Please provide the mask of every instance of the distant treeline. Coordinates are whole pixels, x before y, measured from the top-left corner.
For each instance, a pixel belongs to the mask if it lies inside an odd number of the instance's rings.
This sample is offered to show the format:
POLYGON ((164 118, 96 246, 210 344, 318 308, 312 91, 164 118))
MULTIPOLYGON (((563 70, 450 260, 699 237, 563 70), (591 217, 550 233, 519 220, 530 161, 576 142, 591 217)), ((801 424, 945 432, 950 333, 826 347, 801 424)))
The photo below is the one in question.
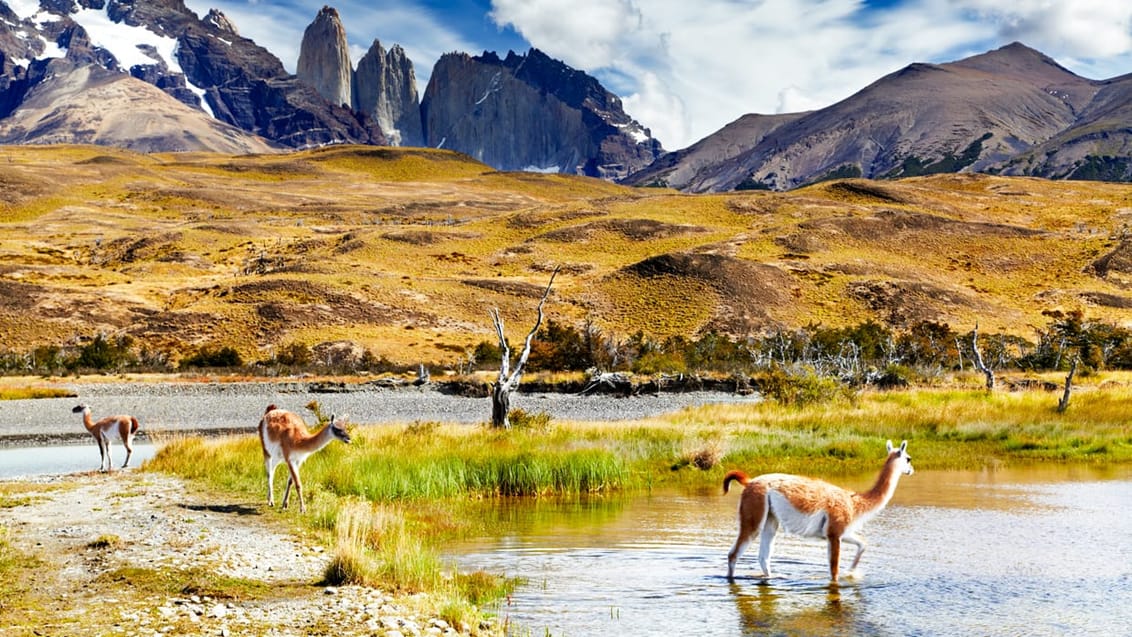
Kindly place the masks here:
MULTIPOLYGON (((975 351, 974 330, 959 332, 944 323, 924 321, 902 330, 871 321, 840 329, 815 324, 738 339, 709 331, 696 338, 672 337, 657 339, 640 332, 627 337, 609 335, 590 323, 580 328, 549 320, 534 339, 526 370, 559 372, 594 370, 652 375, 715 373, 754 376, 775 370, 833 379, 846 385, 903 385, 946 372, 972 369, 975 351)), ((0 353, 0 372, 37 374, 225 369, 271 374, 307 372, 336 373, 405 373, 417 370, 418 364, 395 363, 365 350, 322 352, 301 343, 284 344, 265 360, 247 361, 231 346, 203 346, 174 362, 169 354, 139 345, 130 337, 98 334, 71 346, 40 346, 24 353, 10 350, 0 353)), ((978 333, 977 346, 986 366, 996 370, 1045 371, 1065 370, 1078 358, 1081 371, 1132 369, 1132 329, 1086 318, 1082 311, 1050 311, 1048 325, 1036 328, 1033 340, 1001 333, 978 333)), ((422 361, 426 367, 453 368, 460 374, 500 368, 501 352, 498 344, 483 340, 455 363, 422 361)))

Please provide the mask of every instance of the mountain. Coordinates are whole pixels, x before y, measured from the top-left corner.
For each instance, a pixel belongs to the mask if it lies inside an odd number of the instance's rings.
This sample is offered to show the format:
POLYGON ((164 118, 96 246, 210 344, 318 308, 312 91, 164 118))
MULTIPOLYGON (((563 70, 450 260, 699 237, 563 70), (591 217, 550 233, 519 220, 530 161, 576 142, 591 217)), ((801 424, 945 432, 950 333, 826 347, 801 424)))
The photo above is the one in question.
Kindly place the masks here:
POLYGON ((80 66, 60 70, 34 86, 17 109, 0 122, 0 144, 40 143, 63 144, 94 144, 120 147, 142 152, 181 151, 213 151, 237 154, 277 152, 279 147, 264 139, 221 122, 170 97, 155 86, 130 76, 105 70, 97 66, 80 66))
POLYGON ((747 152, 778 128, 803 116, 808 113, 791 113, 793 114, 770 115, 748 114, 729 124, 719 131, 684 149, 663 154, 647 167, 633 174, 630 180, 637 185, 685 189, 692 183, 701 170, 733 160, 747 152))
POLYGON ((981 172, 1052 177, 1129 179, 1129 142, 1127 129, 1132 121, 1132 77, 1097 82, 1077 76, 1038 51, 1016 43, 989 52, 946 64, 913 64, 882 78, 843 101, 810 113, 777 116, 747 135, 743 152, 690 152, 697 148, 736 148, 736 122, 673 157, 663 157, 658 165, 629 177, 624 183, 666 185, 693 192, 757 188, 785 190, 836 177, 895 178, 946 172, 981 172))
POLYGON ((625 113, 619 98, 603 88, 597 80, 550 57, 533 48, 525 56, 509 52, 505 60, 490 52, 475 57, 459 53, 444 54, 434 67, 420 106, 426 145, 463 152, 498 169, 570 173, 618 180, 649 165, 663 150, 648 130, 625 113))
POLYGON ((1100 83, 1096 94, 1074 124, 1051 138, 1002 164, 1000 174, 1043 176, 1055 178, 1132 182, 1132 75, 1127 75, 1100 83))
MULTIPOLYGON (((7 2, 0 2, 0 123, 17 111, 29 96, 39 96, 38 110, 52 107, 42 101, 52 90, 35 90, 40 83, 83 69, 89 78, 101 78, 107 73, 136 78, 161 90, 146 99, 155 100, 150 114, 165 110, 179 114, 163 122, 166 130, 155 132, 163 120, 154 117, 148 121, 150 140, 169 139, 168 151, 205 143, 205 139, 180 139, 177 133, 189 115, 169 103, 178 102, 193 110, 201 121, 188 127, 194 130, 210 129, 218 122, 250 134, 249 147, 263 143, 260 137, 277 146, 297 148, 335 143, 386 143, 380 129, 368 117, 322 98, 310 85, 287 73, 277 57, 239 34, 232 22, 215 9, 200 19, 179 0, 85 2, 78 4, 64 0, 41 0, 37 8, 21 2, 18 15, 7 2)), ((72 119, 47 117, 33 127, 10 121, 8 127, 26 130, 21 143, 41 143, 69 137, 93 139, 100 143, 115 143, 112 139, 64 129, 72 119)), ((98 111, 100 97, 83 90, 85 83, 70 81, 65 108, 98 111)), ((231 151, 232 146, 217 146, 212 150, 231 151)), ((90 86, 106 87, 101 79, 90 86)))
POLYGON ((372 117, 379 125, 391 144, 397 146, 422 146, 424 142, 419 100, 413 66, 402 47, 396 44, 387 52, 376 38, 367 52, 358 63, 354 78, 355 94, 355 108, 372 117))
POLYGON ((336 10, 328 6, 324 6, 313 21, 306 29, 302 38, 296 70, 298 79, 309 84, 323 97, 332 104, 353 106, 352 69, 345 29, 336 10))

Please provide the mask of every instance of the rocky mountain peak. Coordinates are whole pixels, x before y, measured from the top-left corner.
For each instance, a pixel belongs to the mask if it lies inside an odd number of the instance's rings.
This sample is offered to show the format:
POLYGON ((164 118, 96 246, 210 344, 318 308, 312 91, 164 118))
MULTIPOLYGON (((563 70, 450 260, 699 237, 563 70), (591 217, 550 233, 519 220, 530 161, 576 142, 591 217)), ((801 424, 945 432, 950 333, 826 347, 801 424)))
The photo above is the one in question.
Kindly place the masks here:
POLYGON ((350 107, 353 103, 352 85, 351 78, 352 70, 345 30, 336 9, 325 5, 310 25, 306 28, 301 44, 297 67, 297 76, 299 80, 308 84, 330 103, 350 107))
POLYGON ((375 119, 392 145, 409 146, 420 146, 424 143, 415 73, 411 62, 400 45, 394 45, 387 53, 379 41, 375 39, 370 48, 359 62, 354 76, 355 108, 375 119))
POLYGON ((231 33, 235 35, 239 35, 236 25, 230 21, 226 15, 218 9, 212 8, 202 21, 204 23, 212 26, 221 31, 231 33))
POLYGON ((461 151, 499 169, 571 173, 611 179, 621 178, 651 163, 663 151, 647 130, 622 111, 620 100, 608 92, 593 78, 551 58, 533 48, 525 56, 509 52, 505 60, 490 51, 476 57, 457 53, 446 54, 436 63, 421 105, 426 144, 461 151))

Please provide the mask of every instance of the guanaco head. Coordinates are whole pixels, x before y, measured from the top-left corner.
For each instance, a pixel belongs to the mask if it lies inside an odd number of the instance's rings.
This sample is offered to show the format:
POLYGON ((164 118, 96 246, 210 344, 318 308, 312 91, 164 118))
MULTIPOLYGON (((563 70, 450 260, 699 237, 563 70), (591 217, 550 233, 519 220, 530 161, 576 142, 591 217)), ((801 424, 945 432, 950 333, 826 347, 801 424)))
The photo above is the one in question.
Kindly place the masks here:
POLYGON ((906 450, 908 442, 905 439, 898 448, 895 448, 891 440, 887 441, 887 450, 890 460, 897 463, 898 471, 905 475, 911 475, 915 472, 911 462, 911 457, 907 454, 906 450))
POLYGON ((90 410, 90 406, 83 404, 79 404, 72 409, 72 413, 82 413, 90 410))
POLYGON ((340 424, 336 419, 336 414, 331 414, 329 425, 332 435, 336 438, 347 444, 351 442, 350 436, 343 424, 340 424))

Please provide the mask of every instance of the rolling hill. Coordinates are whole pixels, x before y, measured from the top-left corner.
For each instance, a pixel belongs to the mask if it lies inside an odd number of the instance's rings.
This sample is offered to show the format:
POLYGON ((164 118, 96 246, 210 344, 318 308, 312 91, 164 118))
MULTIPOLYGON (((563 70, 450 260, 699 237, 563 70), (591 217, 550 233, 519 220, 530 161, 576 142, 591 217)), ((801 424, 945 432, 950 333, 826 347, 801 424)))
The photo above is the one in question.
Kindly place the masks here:
POLYGON ((499 307, 514 340, 524 336, 552 269, 561 268, 546 309, 549 319, 581 326, 588 321, 608 334, 687 337, 713 330, 739 336, 816 323, 837 327, 872 320, 899 327, 926 320, 1032 336, 1034 326, 1048 323, 1042 311, 1081 309, 1090 317, 1125 324, 1132 304, 1132 188, 1128 185, 950 173, 892 181, 834 180, 788 192, 752 191, 697 195, 656 188, 635 189, 581 176, 497 172, 458 153, 440 150, 349 146, 257 155, 142 153, 96 146, 0 147, 0 338, 9 352, 70 343, 97 333, 132 336, 137 344, 175 359, 202 345, 236 347, 246 359, 261 359, 290 343, 351 342, 397 362, 458 362, 475 343, 494 340, 488 308, 499 307))

